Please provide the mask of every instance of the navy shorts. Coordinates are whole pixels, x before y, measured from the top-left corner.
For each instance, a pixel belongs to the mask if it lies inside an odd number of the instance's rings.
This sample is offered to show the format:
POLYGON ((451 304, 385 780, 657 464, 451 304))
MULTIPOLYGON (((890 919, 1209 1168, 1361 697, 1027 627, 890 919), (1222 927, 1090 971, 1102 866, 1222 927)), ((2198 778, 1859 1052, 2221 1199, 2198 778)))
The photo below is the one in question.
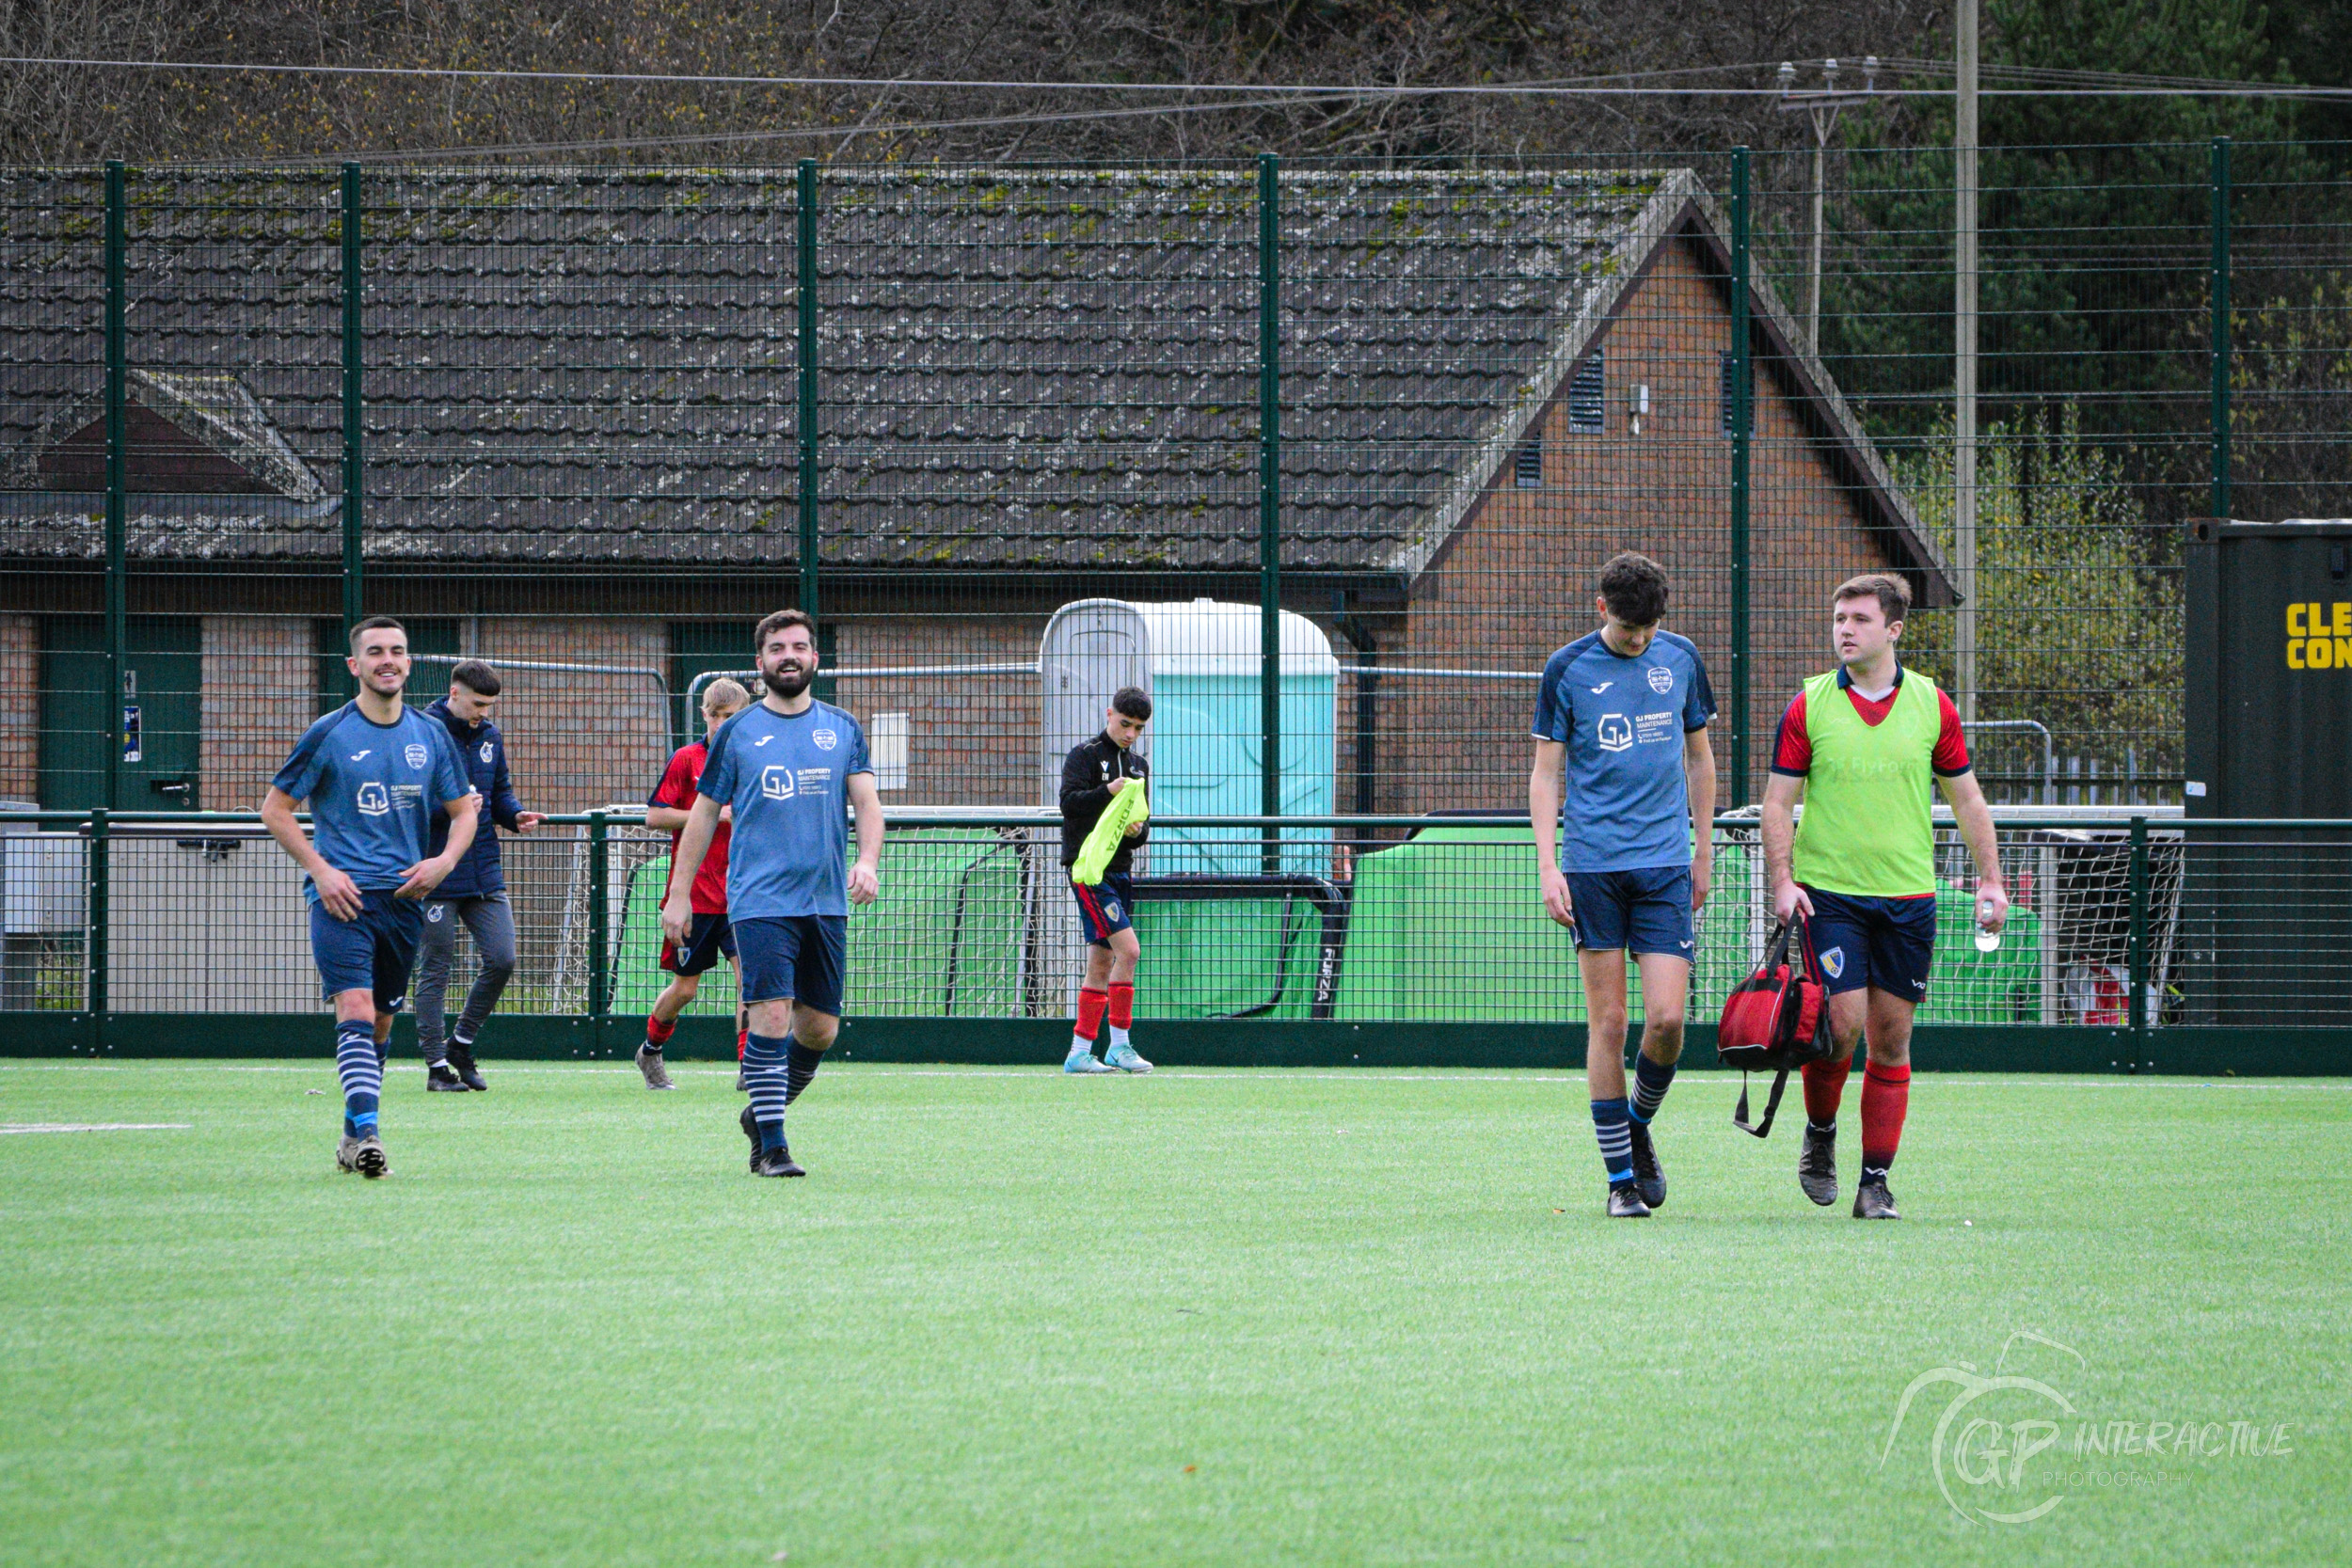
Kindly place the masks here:
POLYGON ((733 927, 741 962, 740 995, 746 1005, 790 999, 810 1009, 838 1017, 842 1010, 846 952, 846 915, 806 915, 736 920, 733 927))
POLYGON ((691 976, 700 975, 715 966, 721 958, 735 958, 738 953, 737 942, 727 914, 696 912, 691 915, 688 941, 682 949, 664 939, 660 954, 660 967, 671 974, 691 976))
POLYGON ((326 1001, 350 990, 372 989, 377 1011, 397 1011, 406 990, 423 926, 423 904, 419 900, 396 898, 391 890, 365 891, 360 914, 348 922, 334 917, 323 904, 312 902, 310 911, 310 942, 326 1001))
POLYGON ((1936 930, 1936 897, 1863 897, 1805 888, 1816 913, 1807 924, 1809 955, 1827 992, 1835 994, 1870 986, 1916 1003, 1925 997, 1931 972, 1936 930))
POLYGON ((1106 947, 1113 933, 1132 928, 1133 889, 1128 874, 1107 872, 1099 885, 1090 887, 1073 880, 1071 885, 1080 910, 1087 944, 1106 947))
POLYGON ((1692 959, 1694 949, 1692 874, 1686 864, 1619 871, 1565 873, 1572 905, 1573 927, 1579 948, 1597 951, 1625 950, 1692 959))

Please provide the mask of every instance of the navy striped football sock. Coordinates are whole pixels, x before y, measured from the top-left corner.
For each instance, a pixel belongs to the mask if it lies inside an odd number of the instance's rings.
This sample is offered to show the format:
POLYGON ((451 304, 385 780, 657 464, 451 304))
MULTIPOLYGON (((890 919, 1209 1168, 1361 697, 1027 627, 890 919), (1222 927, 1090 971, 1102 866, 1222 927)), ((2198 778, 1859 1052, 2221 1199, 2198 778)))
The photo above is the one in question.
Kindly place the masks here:
POLYGON ((781 1037, 764 1037, 753 1032, 748 1036, 741 1063, 753 1116, 758 1127, 762 1151, 786 1146, 785 1113, 788 1099, 788 1079, 785 1057, 789 1036, 781 1037))
POLYGON ((1676 1075, 1677 1066, 1672 1064, 1662 1065, 1654 1062, 1645 1053, 1637 1053, 1634 1086, 1629 1105, 1629 1113, 1633 1120, 1646 1126, 1652 1121, 1676 1075))
POLYGON ((1591 1101, 1592 1117, 1607 1178, 1612 1186, 1632 1180, 1628 1101, 1624 1097, 1591 1101))
POLYGON ((805 1047, 787 1036, 786 1067, 787 1083, 786 1104, 790 1105, 806 1087, 821 1065, 824 1053, 805 1047))
POLYGON ((371 1020, 340 1022, 337 1027, 337 1064, 346 1104, 344 1129, 347 1136, 365 1137, 376 1132, 383 1073, 371 1020))

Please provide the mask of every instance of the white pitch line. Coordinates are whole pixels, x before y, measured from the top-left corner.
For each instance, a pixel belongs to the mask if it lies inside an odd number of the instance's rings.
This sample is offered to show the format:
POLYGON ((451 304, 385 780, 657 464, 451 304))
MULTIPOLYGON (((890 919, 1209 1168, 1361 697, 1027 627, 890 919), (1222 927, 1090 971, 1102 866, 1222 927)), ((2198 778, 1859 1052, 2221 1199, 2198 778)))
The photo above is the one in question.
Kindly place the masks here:
POLYGON ((190 1130, 192 1124, 0 1124, 0 1134, 62 1133, 167 1130, 190 1130))
MULTIPOLYGON (((1945 1073, 1929 1070, 1920 1077, 1923 1085, 1945 1088, 1991 1087, 2092 1087, 2130 1091, 2219 1089, 2265 1092, 2352 1093, 2352 1082, 2337 1079, 2279 1079, 2252 1081, 2184 1075, 2089 1072, 1945 1073)), ((1583 1085, 1585 1076, 1517 1069, 1435 1068, 1418 1070, 1261 1069, 1180 1069, 1161 1067, 1149 1077, 1206 1082, 1260 1082, 1273 1079, 1337 1083, 1440 1083, 1499 1086, 1517 1085, 1583 1085)), ((333 1080, 332 1061, 267 1064, 162 1059, 97 1062, 0 1058, 0 1071, 292 1073, 333 1080)), ((834 1069, 864 1075, 955 1078, 1059 1078, 1058 1065, 1009 1068, 914 1067, 847 1060, 834 1069)), ((630 1078, 635 1070, 629 1062, 546 1064, 496 1060, 484 1064, 501 1073, 523 1075, 589 1074, 630 1078)), ((1738 1086, 1729 1069, 1696 1069, 1677 1082, 1690 1086, 1738 1086)), ((727 1071, 718 1064, 691 1066, 673 1063, 673 1075, 719 1076, 727 1071)))

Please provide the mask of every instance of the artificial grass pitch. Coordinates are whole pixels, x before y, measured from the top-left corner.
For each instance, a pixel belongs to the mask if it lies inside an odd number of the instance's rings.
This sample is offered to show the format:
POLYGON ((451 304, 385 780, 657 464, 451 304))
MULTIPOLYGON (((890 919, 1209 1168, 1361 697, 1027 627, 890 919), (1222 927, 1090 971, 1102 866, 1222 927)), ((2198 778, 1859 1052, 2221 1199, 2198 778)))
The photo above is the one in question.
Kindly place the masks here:
POLYGON ((426 1097, 414 1059, 394 1062, 384 1116, 394 1176, 373 1184, 332 1169, 338 1102, 326 1059, 310 1064, 0 1062, 0 1560, 11 1564, 1506 1563, 2317 1562, 2352 1560, 2345 1382, 2352 1085, 1919 1075, 1895 1187, 1908 1218, 1873 1226, 1804 1203, 1793 1181, 1797 1124, 1761 1145, 1727 1126, 1734 1080, 1686 1073, 1658 1124, 1672 1196, 1653 1220, 1606 1221, 1581 1080, 1565 1074, 1226 1071, 1076 1081, 1051 1071, 829 1067, 790 1119, 805 1181, 749 1178, 727 1072, 681 1066, 678 1093, 648 1094, 631 1068, 490 1065, 491 1094, 426 1097), (1937 1425, 1994 1365, 2046 1388, 1996 1387, 1937 1425), (1905 1387, 1935 1369, 1891 1448, 1878 1464, 1905 1387), (2042 1418, 2060 1434, 2008 1481, 2042 1418), (1986 1522, 2057 1499, 2030 1524, 1986 1522), (14 1128, 165 1123, 123 1132, 14 1128), (2076 1453, 2085 1422, 2110 1452, 2076 1453))

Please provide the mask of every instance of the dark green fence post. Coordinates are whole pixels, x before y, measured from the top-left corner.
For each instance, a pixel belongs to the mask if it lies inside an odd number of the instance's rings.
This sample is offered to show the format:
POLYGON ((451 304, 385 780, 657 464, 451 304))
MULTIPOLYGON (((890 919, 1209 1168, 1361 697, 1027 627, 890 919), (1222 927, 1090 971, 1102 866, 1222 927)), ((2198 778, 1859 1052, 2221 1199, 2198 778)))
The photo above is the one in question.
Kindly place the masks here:
POLYGON ((363 404, 362 209, 360 165, 345 163, 341 180, 342 501, 342 571, 341 605, 344 641, 364 615, 363 507, 363 404))
POLYGON ((89 1037, 93 1054, 105 1050, 105 1020, 109 1009, 110 919, 110 823, 108 810, 100 807, 91 813, 91 832, 87 862, 88 884, 86 895, 87 925, 86 946, 87 971, 86 1001, 91 1022, 89 1037))
MULTIPOLYGON (((1279 292, 1280 233, 1278 156, 1263 153, 1259 160, 1259 246, 1260 446, 1259 543, 1261 629, 1261 815, 1271 818, 1281 815, 1280 645, 1280 433, 1279 292)), ((1280 871, 1278 830, 1269 824, 1263 831, 1263 872, 1271 877, 1280 871)))
POLYGON ((2211 514, 2217 518, 2229 518, 2233 507, 2231 430, 2232 416, 2231 244, 2232 239, 2231 142, 2227 135, 2213 138, 2210 163, 2211 251, 2209 292, 2211 302, 2211 514))
POLYGON ((125 697, 127 614, 126 544, 127 434, 126 430, 127 362, 126 306, 127 206, 124 165, 119 161, 106 164, 104 190, 104 359, 105 570, 104 601, 107 689, 104 710, 110 717, 104 768, 104 800, 107 806, 119 809, 122 755, 127 734, 125 697))
POLYGON ((1750 150, 1744 146, 1733 150, 1730 224, 1731 312, 1730 667, 1729 804, 1737 809, 1749 801, 1751 648, 1750 644, 1751 554, 1750 531, 1752 421, 1749 306, 1750 281, 1750 150))
POLYGON ((589 954, 587 1010, 591 1021, 591 1049, 601 1047, 601 1022, 610 1010, 611 975, 610 971, 609 849, 606 813, 596 810, 589 815, 588 863, 589 891, 587 914, 589 954))
POLYGON ((799 164, 796 207, 798 428, 798 494, 800 607, 813 618, 819 617, 819 530, 818 457, 818 163, 804 159, 799 164))
POLYGON ((2151 1066, 2148 1040, 2150 1022, 2147 1015, 2150 882, 2147 818, 2137 815, 2130 820, 2129 908, 2127 936, 2128 1019, 2134 1071, 2146 1071, 2151 1066))

